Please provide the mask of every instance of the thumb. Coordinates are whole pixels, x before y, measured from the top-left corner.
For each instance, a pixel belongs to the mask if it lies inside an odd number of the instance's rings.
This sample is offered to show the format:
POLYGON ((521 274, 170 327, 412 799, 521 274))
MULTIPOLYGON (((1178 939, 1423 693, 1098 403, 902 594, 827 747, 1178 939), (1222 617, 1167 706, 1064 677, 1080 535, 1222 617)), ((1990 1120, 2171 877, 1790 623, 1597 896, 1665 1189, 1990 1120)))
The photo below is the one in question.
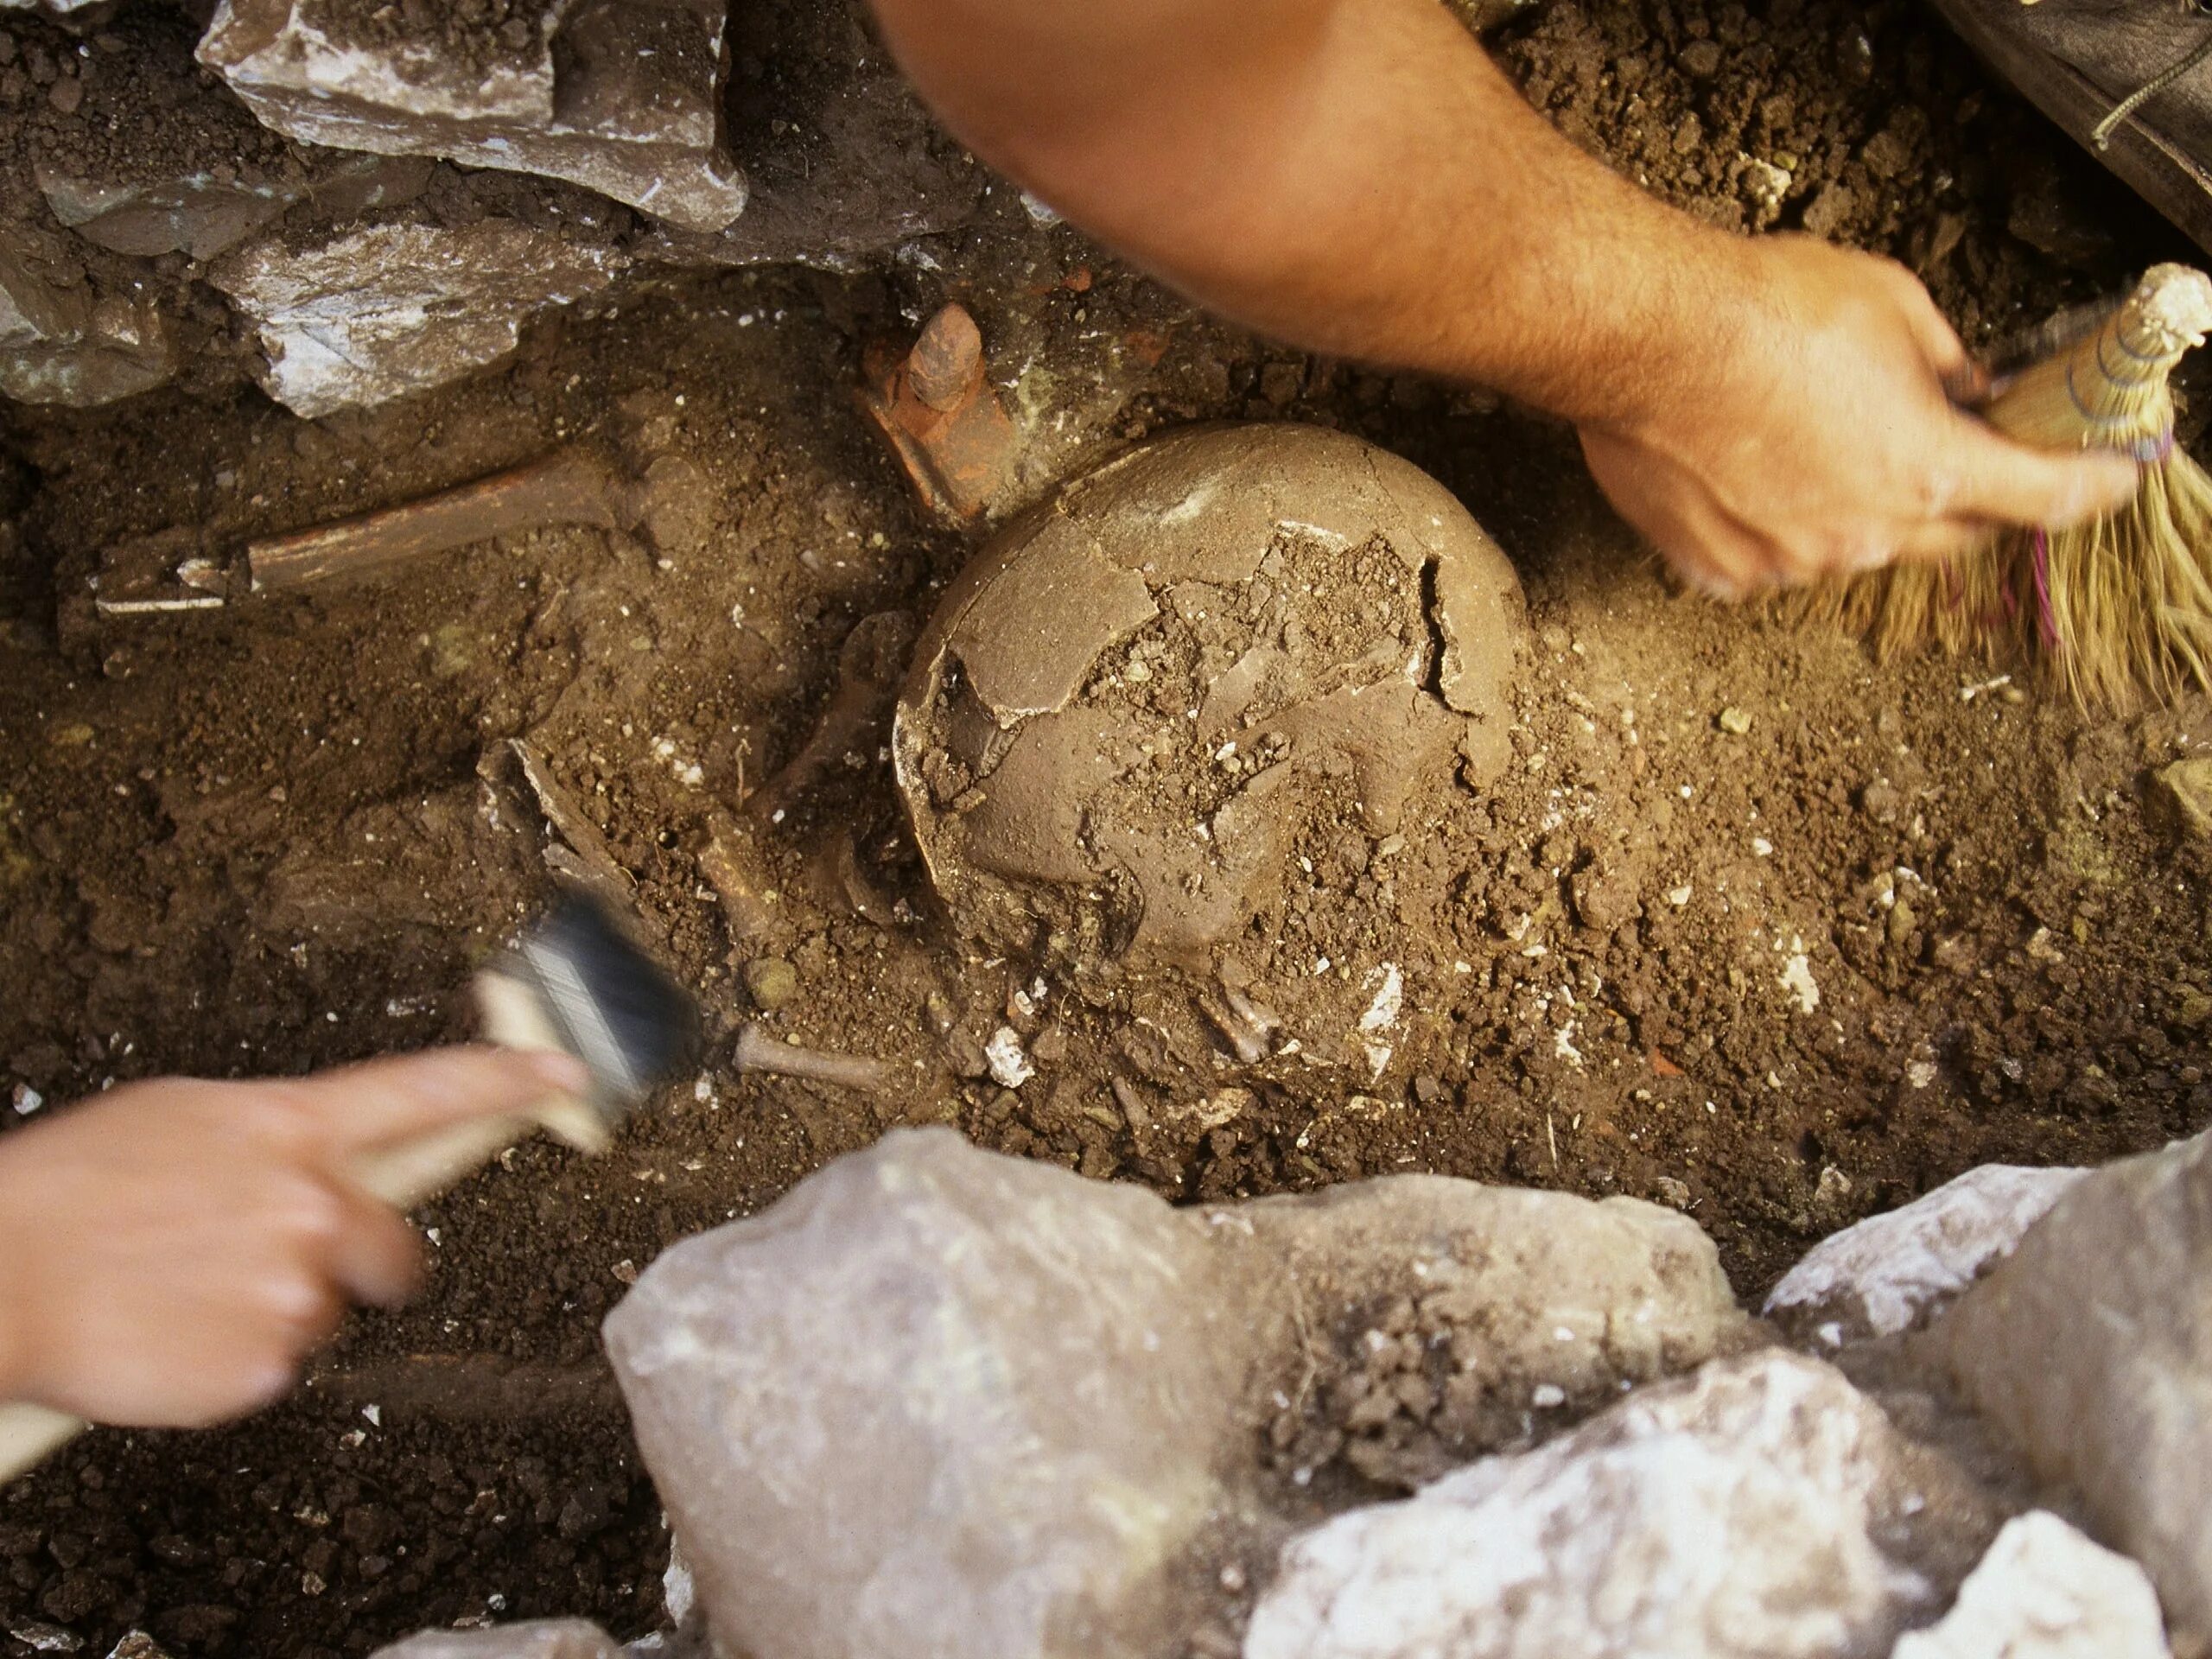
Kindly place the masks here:
POLYGON ((2016 442, 1973 417, 1961 416, 1955 423, 1956 440, 1949 474, 1954 484, 1948 510, 1958 514, 2005 524, 2063 529, 2121 510, 2135 498, 2142 482, 2137 464, 2125 455, 2101 449, 2071 452, 2045 450, 2016 442))

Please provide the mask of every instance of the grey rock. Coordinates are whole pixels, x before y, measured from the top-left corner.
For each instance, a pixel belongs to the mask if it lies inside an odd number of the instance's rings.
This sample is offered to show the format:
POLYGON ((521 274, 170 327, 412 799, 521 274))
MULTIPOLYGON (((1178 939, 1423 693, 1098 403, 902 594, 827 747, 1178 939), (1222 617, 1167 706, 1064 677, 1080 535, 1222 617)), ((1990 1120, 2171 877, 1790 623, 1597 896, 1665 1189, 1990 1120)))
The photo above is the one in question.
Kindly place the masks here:
POLYGON ((2005 1262, 1962 1297, 1929 1334, 1966 1396, 2010 1439, 2041 1476, 2075 1486, 2103 1537, 2142 1561, 2156 1585, 2182 1647, 2212 1637, 2212 1534, 2202 1523, 2212 1498, 2212 1302, 2202 1291, 2212 1268, 2212 1141, 2203 1136, 2097 1170, 2072 1186, 2005 1262))
POLYGON ((1610 1659, 1627 1653, 1715 1659, 1878 1659, 1904 1627, 1938 1603, 1944 1570, 1923 1571, 1922 1557, 1942 1560, 1984 1541, 1994 1525, 1970 1487, 1897 1436, 1879 1410, 1829 1366, 1770 1351, 1707 1366, 1694 1377, 1643 1390, 1539 1450, 1479 1462, 1405 1502, 1353 1510, 1292 1541, 1252 1616, 1243 1659, 1610 1659))
POLYGON ((257 334, 267 360, 260 378, 270 394, 301 415, 316 417, 339 409, 378 404, 451 380, 501 359, 516 347, 524 322, 543 309, 575 302, 602 289, 624 265, 623 256, 605 246, 572 241, 511 220, 487 219, 460 228, 409 224, 367 226, 300 249, 272 238, 232 251, 209 268, 209 281, 228 296, 257 334))
POLYGON ((1895 1648, 1892 1659, 2171 1659, 2158 1599, 2140 1566, 2096 1544, 2056 1515, 2036 1510, 2010 1521, 1963 1586, 1955 1604, 1937 1625, 1906 1635, 1895 1648))
POLYGON ((1157 1569, 1225 1500, 1213 1464, 1232 1432, 1248 1356, 1243 1297, 1201 1233, 1140 1189, 1089 1185, 1055 1168, 974 1153, 948 1132, 897 1134, 812 1177, 764 1217, 731 1224, 666 1251, 606 1323, 607 1344, 710 1624, 721 1642, 788 1659, 889 1654, 1011 1658, 1081 1649, 1101 1656, 1148 1652, 1137 1603, 1157 1569))
POLYGON ((1832 1348, 1852 1338, 1894 1336, 1924 1324, 1993 1262, 2010 1254, 2028 1230, 2086 1171, 2072 1168, 2038 1168, 1993 1165, 1975 1168, 1897 1211, 1867 1218, 1821 1241, 1773 1288, 1763 1312, 1796 1335, 1812 1334, 1832 1348))
POLYGON ((149 390, 171 378, 177 365, 168 331, 154 307, 143 302, 97 293, 57 238, 22 227, 0 228, 0 392, 21 401, 91 408, 149 390))
POLYGON ((810 1179, 770 1211, 679 1245, 662 1256, 607 1323, 607 1342, 709 1624, 722 1643, 785 1659, 1149 1655, 1166 1649, 1182 1616, 1176 1568, 1239 1526, 1278 1538, 1288 1523, 1266 1516, 1265 1433, 1323 1375, 1343 1368, 1339 1336, 1362 1354, 1367 1313, 1401 1300, 1481 1335, 1471 1433, 1525 1434, 1531 1395, 1589 1400, 1702 1360, 1743 1329, 1709 1241, 1687 1219, 1648 1205, 1499 1190, 1440 1178, 1400 1177, 1306 1198, 1177 1212, 1150 1193, 972 1149, 948 1131, 898 1132, 810 1179))
POLYGON ((376 1650, 371 1659, 618 1659, 623 1650, 599 1626, 581 1619, 547 1619, 472 1630, 430 1630, 376 1650))
POLYGON ((420 194, 429 175, 429 163, 415 158, 352 156, 337 157, 311 177, 278 175, 248 180, 232 168, 188 167, 152 181, 105 181, 81 166, 42 163, 35 175, 39 187, 55 218, 100 248, 140 257, 181 251, 200 261, 212 259, 302 201, 316 198, 337 217, 352 217, 372 208, 399 205, 420 194))
POLYGON ((347 29, 308 0, 222 0, 197 53, 269 127, 300 141, 376 153, 440 156, 466 164, 563 178, 693 231, 718 231, 738 219, 746 203, 744 178, 719 147, 720 95, 726 62, 727 6, 719 0, 546 0, 533 27, 455 44, 442 8, 424 8, 434 22, 418 31, 405 25, 413 11, 392 8, 390 30, 369 19, 347 29))

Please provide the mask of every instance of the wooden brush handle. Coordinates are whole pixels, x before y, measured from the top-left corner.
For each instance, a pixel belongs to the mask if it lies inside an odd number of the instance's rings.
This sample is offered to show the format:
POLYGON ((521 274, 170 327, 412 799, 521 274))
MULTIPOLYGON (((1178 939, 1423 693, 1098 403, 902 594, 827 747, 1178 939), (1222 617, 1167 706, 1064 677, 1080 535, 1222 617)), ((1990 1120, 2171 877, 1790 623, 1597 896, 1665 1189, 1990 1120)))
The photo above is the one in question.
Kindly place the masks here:
POLYGON ((2161 459, 2171 437, 2174 413, 2166 379, 2176 363, 2212 330, 2212 279, 2190 267, 2168 263, 2153 267, 2099 327, 2018 373, 1983 411, 1994 426, 2024 442, 2054 448, 2108 448, 2132 453, 2143 461, 2161 459))

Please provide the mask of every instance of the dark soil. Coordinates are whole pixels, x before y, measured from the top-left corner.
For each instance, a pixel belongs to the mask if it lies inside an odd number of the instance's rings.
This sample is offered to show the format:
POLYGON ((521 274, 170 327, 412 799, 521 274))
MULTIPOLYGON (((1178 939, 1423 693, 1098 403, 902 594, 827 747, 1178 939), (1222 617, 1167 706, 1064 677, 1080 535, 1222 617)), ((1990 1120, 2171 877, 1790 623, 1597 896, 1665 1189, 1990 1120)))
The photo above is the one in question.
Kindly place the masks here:
MULTIPOLYGON (((667 1243, 766 1203, 897 1122, 955 1121, 981 1143, 1189 1196, 1270 1192, 1412 1168, 1675 1203, 1712 1230, 1739 1290, 1754 1297, 1815 1237, 1985 1161, 2086 1162, 2153 1146, 2212 1122, 2205 849, 2169 841, 2143 812, 2147 772, 2212 740, 2212 704, 2126 717, 2079 715, 2012 664, 1872 664, 1853 644, 1673 594, 1589 487, 1568 434, 1484 397, 1289 354, 1211 325, 1060 230, 1006 214, 887 276, 766 271, 668 283, 537 333, 509 367, 388 410, 300 423, 226 372, 89 416, 11 408, 0 416, 0 1079, 60 1102, 143 1075, 281 1073, 466 1033, 465 976, 546 893, 545 834, 504 747, 525 735, 596 828, 715 1031, 709 1065, 595 1162, 531 1146, 425 1210, 432 1273, 416 1307, 353 1321, 293 1404, 219 1434, 93 1436, 0 1497, 5 1630, 60 1624, 101 1654, 135 1624, 185 1655, 352 1654, 423 1624, 576 1612, 632 1637, 658 1624, 666 1534, 596 1354, 598 1319, 667 1243), (1205 1025, 1115 989, 1023 1007, 1037 966, 964 951, 926 893, 887 769, 864 745, 765 826, 740 804, 806 740, 855 622, 888 610, 922 619, 973 544, 923 524, 849 401, 863 350, 951 297, 976 312, 1013 407, 1055 436, 1053 469, 1152 429, 1216 416, 1310 420, 1355 430, 1433 471, 1505 545, 1524 578, 1535 630, 1505 779, 1480 794, 1457 787, 1396 850, 1341 836, 1315 873, 1405 968, 1410 1020, 1382 1090, 1241 1077, 1205 1025), (680 455, 711 486, 690 546, 550 531, 474 550, 373 590, 100 625, 84 601, 104 544, 178 524, 231 541, 439 488, 582 435, 638 466, 680 455), (913 1094, 888 1103, 731 1071, 728 1034, 753 1016, 817 1046, 920 1063, 913 1094), (1112 1081, 1171 1103, 1249 1086, 1238 1112, 1163 1154, 1139 1148, 1112 1081), (1017 1092, 972 1074, 981 1042, 1014 1024, 1040 1073, 1017 1092), (765 1015, 743 987, 747 962, 789 962, 800 994, 765 1015), (733 934, 731 882, 766 906, 766 931, 733 934)), ((1561 125, 1693 209, 1744 228, 1802 224, 1912 262, 1976 340, 2107 288, 2169 244, 1913 6, 1627 7, 1560 2, 1510 29, 1499 51, 1561 125), (1790 172, 1770 214, 1738 153, 1790 172)))

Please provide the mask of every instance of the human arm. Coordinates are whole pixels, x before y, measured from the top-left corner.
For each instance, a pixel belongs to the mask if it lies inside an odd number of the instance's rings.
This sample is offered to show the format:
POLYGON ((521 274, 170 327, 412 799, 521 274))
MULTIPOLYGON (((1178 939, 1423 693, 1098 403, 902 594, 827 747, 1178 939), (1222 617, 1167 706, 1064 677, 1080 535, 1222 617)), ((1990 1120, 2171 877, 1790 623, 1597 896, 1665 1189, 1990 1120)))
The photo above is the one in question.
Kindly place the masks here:
POLYGON ((1620 510, 1690 579, 1723 593, 1957 548, 1995 523, 2069 523, 2132 494, 2133 469, 2105 455, 2055 457, 2013 445, 1953 406, 1945 391, 1973 383, 1963 348, 1917 282, 1895 264, 1794 238, 1740 238, 1665 207, 1576 149, 1535 114, 1464 29, 1433 0, 1128 0, 1097 7, 1034 0, 874 0, 887 38, 926 99, 976 152, 1128 257, 1223 314, 1309 348, 1488 385, 1575 423, 1597 477, 1620 510))
POLYGON ((395 1304, 411 1293, 418 1268, 417 1244, 401 1217, 352 1186, 344 1172, 349 1158, 471 1118, 519 1114, 551 1091, 581 1085, 581 1066, 565 1056, 465 1047, 372 1062, 305 1078, 237 1083, 168 1078, 128 1085, 0 1138, 0 1398, 29 1401, 96 1421, 153 1427, 204 1426, 268 1404, 290 1388, 299 1359, 334 1327, 347 1300, 395 1304))

